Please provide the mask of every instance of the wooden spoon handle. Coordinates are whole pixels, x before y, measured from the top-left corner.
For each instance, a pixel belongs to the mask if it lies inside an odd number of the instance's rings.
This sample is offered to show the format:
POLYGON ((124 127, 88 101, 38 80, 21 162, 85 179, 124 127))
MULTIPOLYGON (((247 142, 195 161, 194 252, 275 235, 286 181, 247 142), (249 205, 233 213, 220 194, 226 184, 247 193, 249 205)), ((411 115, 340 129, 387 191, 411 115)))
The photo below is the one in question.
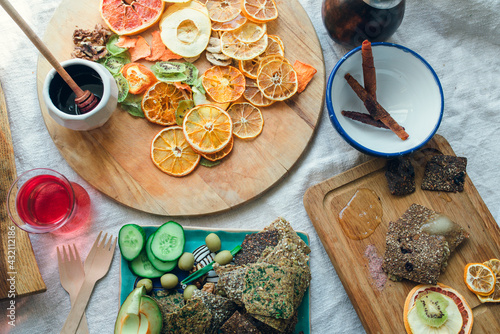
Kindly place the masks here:
POLYGON ((84 92, 76 83, 70 76, 66 71, 60 64, 54 56, 40 39, 19 14, 12 6, 7 0, 0 0, 0 4, 16 23, 31 41, 40 52, 54 68, 59 74, 62 78, 69 86, 76 95, 77 98, 82 96, 84 92))

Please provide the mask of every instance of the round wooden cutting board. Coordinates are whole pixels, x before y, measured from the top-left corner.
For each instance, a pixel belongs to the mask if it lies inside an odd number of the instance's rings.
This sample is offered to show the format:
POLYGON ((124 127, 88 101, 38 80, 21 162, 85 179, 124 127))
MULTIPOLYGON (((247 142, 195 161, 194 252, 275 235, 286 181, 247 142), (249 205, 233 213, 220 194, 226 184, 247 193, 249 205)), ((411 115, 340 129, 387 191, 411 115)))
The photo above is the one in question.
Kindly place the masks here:
MULTIPOLYGON (((285 55, 292 64, 298 59, 315 67, 318 71, 306 89, 286 102, 279 102, 262 109, 265 122, 262 134, 252 141, 235 139, 233 151, 217 166, 210 168, 199 166, 189 175, 180 179, 163 173, 155 167, 150 158, 151 139, 163 128, 140 118, 135 118, 119 108, 102 128, 86 132, 73 131, 60 126, 48 115, 42 95, 43 82, 51 66, 43 57, 39 57, 37 74, 38 92, 42 114, 51 137, 63 156, 74 170, 95 188, 124 205, 150 213, 173 216, 190 216, 220 212, 242 204, 258 196, 282 179, 303 153, 312 137, 324 105, 325 71, 322 50, 316 33, 305 11, 297 0, 278 0, 279 19, 268 23, 268 33, 280 35, 285 45, 285 55)), ((47 28, 44 41, 60 62, 70 58, 73 49, 72 34, 76 28, 93 29, 96 23, 104 24, 99 12, 99 0, 78 1, 63 0, 47 28)), ((204 54, 194 64, 200 68, 200 73, 209 66, 204 54)), ((142 34, 146 39, 150 38, 150 33, 156 26, 142 34)))

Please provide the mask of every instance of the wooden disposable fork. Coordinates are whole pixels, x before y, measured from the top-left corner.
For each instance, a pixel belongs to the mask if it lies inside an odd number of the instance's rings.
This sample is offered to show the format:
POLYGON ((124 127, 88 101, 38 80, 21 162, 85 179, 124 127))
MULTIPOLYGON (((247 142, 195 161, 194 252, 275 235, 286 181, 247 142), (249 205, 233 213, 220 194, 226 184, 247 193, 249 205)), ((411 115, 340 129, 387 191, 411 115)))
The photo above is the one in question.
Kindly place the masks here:
POLYGON ((75 333, 81 320, 87 304, 96 282, 108 272, 112 260, 117 240, 111 234, 107 242, 107 233, 105 234, 103 239, 99 242, 102 231, 98 236, 86 260, 86 265, 89 269, 85 271, 85 278, 71 310, 62 329, 61 333, 70 334, 75 333))
MULTIPOLYGON (((58 264, 59 268, 60 282, 63 288, 67 291, 70 296, 71 305, 73 306, 81 286, 84 280, 85 276, 84 268, 81 261, 80 256, 74 244, 73 245, 73 252, 70 245, 68 245, 68 252, 66 252, 66 247, 62 245, 62 256, 59 247, 57 247, 58 264)), ((77 331, 80 334, 89 334, 85 313, 83 316, 77 331)))

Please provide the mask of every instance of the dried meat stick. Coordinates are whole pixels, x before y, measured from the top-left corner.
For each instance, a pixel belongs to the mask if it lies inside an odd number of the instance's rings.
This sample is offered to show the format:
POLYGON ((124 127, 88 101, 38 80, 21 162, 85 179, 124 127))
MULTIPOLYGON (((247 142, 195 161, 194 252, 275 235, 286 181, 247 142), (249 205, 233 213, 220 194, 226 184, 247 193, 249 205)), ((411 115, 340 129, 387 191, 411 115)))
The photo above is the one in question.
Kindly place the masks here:
POLYGON ((353 111, 346 111, 344 110, 340 113, 344 116, 356 121, 358 121, 362 123, 374 126, 380 128, 389 129, 387 126, 380 121, 375 120, 371 115, 359 112, 353 111))
POLYGON ((358 96, 363 102, 366 108, 370 114, 375 120, 379 120, 391 129, 397 136, 403 140, 405 140, 410 136, 406 132, 404 128, 400 126, 380 104, 374 99, 372 95, 367 92, 349 73, 346 73, 345 78, 350 86, 358 96))
POLYGON ((376 100, 376 71, 375 71, 373 55, 372 51, 371 42, 367 40, 362 42, 361 52, 362 50, 362 66, 363 74, 364 86, 368 93, 370 93, 376 100))

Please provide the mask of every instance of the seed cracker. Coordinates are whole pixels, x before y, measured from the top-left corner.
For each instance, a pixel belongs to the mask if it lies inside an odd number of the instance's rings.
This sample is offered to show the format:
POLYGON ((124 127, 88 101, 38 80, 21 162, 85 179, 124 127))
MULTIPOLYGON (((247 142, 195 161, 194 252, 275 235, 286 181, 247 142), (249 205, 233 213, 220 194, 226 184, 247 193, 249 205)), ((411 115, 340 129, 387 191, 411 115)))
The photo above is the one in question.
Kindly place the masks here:
POLYGON ((425 190, 452 192, 462 192, 464 189, 464 185, 466 173, 467 158, 445 155, 434 155, 429 161, 426 166, 422 183, 421 188, 425 190))
POLYGON ((251 234, 247 234, 244 240, 241 245, 242 249, 235 255, 234 260, 235 264, 240 265, 248 264, 257 262, 257 261, 267 247, 273 247, 278 244, 279 234, 278 230, 274 229, 272 230, 262 231, 258 233, 251 234))
POLYGON ((243 315, 237 310, 224 324, 221 328, 221 334, 260 334, 261 332, 248 318, 243 315))
POLYGON ((387 161, 386 171, 385 174, 390 192, 394 195, 400 196, 409 194, 415 192, 415 175, 414 168, 409 157, 398 157, 387 161))
POLYGON ((204 333, 209 328, 212 315, 204 303, 199 300, 191 299, 187 301, 186 305, 176 312, 164 314, 162 333, 175 334, 183 334, 204 333))
POLYGON ((200 290, 195 290, 193 294, 193 299, 200 299, 202 302, 208 309, 211 312, 212 316, 210 323, 210 327, 206 330, 205 334, 214 334, 218 333, 219 328, 231 317, 235 311, 237 307, 235 303, 227 298, 200 290))

